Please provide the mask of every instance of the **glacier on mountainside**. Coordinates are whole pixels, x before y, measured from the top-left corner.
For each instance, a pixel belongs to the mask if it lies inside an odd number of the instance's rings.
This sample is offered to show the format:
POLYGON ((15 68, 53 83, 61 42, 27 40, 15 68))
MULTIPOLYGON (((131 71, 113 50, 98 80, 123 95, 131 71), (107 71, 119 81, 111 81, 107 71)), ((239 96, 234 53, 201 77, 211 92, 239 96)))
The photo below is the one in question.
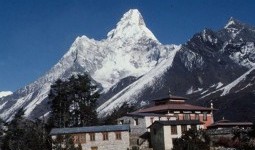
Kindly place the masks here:
POLYGON ((156 67, 151 70, 146 74, 143 76, 138 80, 128 86, 113 97, 112 98, 108 100, 97 109, 98 112, 100 117, 103 117, 110 114, 116 108, 120 107, 123 103, 127 102, 128 103, 135 103, 136 101, 137 96, 141 93, 144 88, 153 85, 154 82, 168 69, 172 66, 172 63, 176 53, 180 48, 182 46, 173 46, 169 47, 169 52, 170 52, 167 58, 159 63, 156 67))

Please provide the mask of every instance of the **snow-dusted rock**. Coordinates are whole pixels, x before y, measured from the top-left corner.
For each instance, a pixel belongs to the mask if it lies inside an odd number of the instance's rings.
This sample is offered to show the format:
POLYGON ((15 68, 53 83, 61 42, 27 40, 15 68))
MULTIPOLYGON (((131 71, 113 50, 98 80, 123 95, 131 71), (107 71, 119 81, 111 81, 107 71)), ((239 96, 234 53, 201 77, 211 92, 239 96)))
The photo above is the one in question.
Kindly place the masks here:
POLYGON ((0 94, 0 98, 5 97, 12 94, 12 92, 10 91, 1 91, 0 94))

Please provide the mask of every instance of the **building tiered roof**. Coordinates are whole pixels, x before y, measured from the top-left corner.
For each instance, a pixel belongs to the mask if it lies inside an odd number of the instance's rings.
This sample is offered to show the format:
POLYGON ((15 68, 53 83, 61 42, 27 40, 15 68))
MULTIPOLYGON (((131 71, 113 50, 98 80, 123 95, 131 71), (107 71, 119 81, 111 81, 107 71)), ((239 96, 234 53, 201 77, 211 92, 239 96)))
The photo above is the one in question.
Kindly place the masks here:
POLYGON ((194 125, 203 124, 205 123, 198 121, 200 120, 170 120, 168 121, 155 121, 154 124, 169 125, 194 125))
POLYGON ((185 102, 187 99, 187 98, 175 96, 168 96, 170 97, 166 97, 153 100, 154 101, 154 105, 150 107, 141 109, 135 112, 136 113, 158 113, 165 112, 169 110, 173 110, 180 111, 180 110, 187 111, 210 111, 214 109, 212 108, 211 108, 199 106, 188 104, 185 102))
POLYGON ((208 126, 209 130, 211 128, 223 128, 238 127, 250 127, 254 124, 251 122, 232 122, 229 120, 221 119, 223 120, 220 120, 212 124, 213 125, 208 126))

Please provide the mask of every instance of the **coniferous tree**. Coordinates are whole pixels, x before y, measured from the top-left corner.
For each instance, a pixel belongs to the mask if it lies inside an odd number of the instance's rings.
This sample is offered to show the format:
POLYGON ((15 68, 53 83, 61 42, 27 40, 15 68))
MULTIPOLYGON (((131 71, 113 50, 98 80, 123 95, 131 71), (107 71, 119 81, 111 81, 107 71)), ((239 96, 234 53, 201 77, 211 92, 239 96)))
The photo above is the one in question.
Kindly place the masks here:
POLYGON ((53 144, 52 149, 55 150, 82 150, 81 144, 75 145, 73 141, 72 136, 68 135, 58 135, 52 142, 52 146, 53 144))
POLYGON ((67 81, 57 80, 51 87, 49 96, 49 100, 51 104, 51 109, 52 109, 50 117, 50 121, 51 121, 54 127, 76 127, 93 125, 97 124, 97 111, 96 113, 97 100, 99 96, 98 92, 96 90, 96 86, 92 85, 88 75, 79 75, 75 76, 71 76, 67 81))
MULTIPOLYGON (((96 86, 92 85, 91 81, 87 75, 78 75, 76 76, 71 76, 67 81, 57 80, 51 87, 49 95, 49 101, 51 105, 51 109, 52 109, 49 120, 48 120, 51 127, 61 128, 66 127, 77 127, 95 125, 97 124, 97 114, 96 110, 97 102, 99 95, 97 91, 96 86)), ((53 149, 60 150, 77 150, 81 149, 81 145, 75 146, 72 140, 72 136, 66 135, 60 136, 53 140, 52 139, 53 149)))
POLYGON ((49 92, 49 97, 51 108, 51 115, 49 120, 53 127, 66 127, 68 123, 69 118, 68 113, 68 108, 69 110, 68 104, 69 106, 68 102, 67 93, 68 93, 66 87, 66 82, 63 81, 59 79, 51 87, 50 94, 49 92))
POLYGON ((47 135, 48 133, 45 132, 45 123, 40 120, 32 121, 27 119, 23 117, 24 113, 23 109, 20 109, 15 115, 12 121, 8 123, 6 123, 6 128, 4 131, 4 135, 1 140, 1 149, 6 150, 40 150, 38 149, 43 150, 51 149, 51 144, 48 140, 47 135))
POLYGON ((24 112, 23 108, 22 108, 18 110, 18 111, 15 115, 13 120, 8 124, 8 129, 6 137, 7 137, 7 141, 5 141, 9 143, 6 143, 9 148, 10 149, 12 150, 17 149, 22 149, 22 147, 24 144, 22 137, 24 136, 24 128, 22 126, 24 114, 24 112))

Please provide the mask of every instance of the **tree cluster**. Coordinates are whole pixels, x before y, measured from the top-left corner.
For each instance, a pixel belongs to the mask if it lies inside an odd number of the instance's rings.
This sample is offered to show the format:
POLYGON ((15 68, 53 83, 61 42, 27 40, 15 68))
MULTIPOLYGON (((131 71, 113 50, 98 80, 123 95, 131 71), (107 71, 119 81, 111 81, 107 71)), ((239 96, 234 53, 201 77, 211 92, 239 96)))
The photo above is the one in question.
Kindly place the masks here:
POLYGON ((67 81, 57 80, 52 86, 49 95, 49 102, 51 110, 50 114, 47 119, 47 122, 43 117, 43 120, 30 120, 24 117, 24 110, 20 109, 15 115, 12 121, 6 123, 0 119, 0 145, 2 150, 48 150, 52 149, 59 150, 82 150, 80 145, 76 146, 74 145, 72 137, 67 135, 63 135, 57 136, 57 140, 52 140, 49 134, 52 128, 77 127, 95 125, 97 124, 97 114, 96 110, 97 102, 99 95, 97 91, 96 86, 92 85, 91 81, 87 75, 78 75, 70 77, 67 81))
POLYGON ((173 144, 174 144, 173 150, 209 150, 210 148, 210 140, 209 136, 204 132, 206 131, 200 130, 191 129, 187 131, 186 131, 181 137, 175 140, 174 140, 173 144))
POLYGON ((31 121, 23 117, 24 113, 23 109, 20 109, 15 115, 12 121, 10 122, 1 124, 2 129, 1 144, 1 149, 6 150, 33 150, 37 149, 46 150, 51 148, 51 144, 50 144, 45 124, 40 120, 31 121))
POLYGON ((234 148, 240 150, 254 150, 255 148, 255 126, 253 125, 254 126, 250 129, 233 128, 232 131, 233 137, 227 137, 223 136, 219 137, 219 139, 215 142, 215 146, 219 146, 229 148, 234 148))
POLYGON ((88 76, 89 75, 78 75, 70 77, 67 81, 57 80, 52 86, 49 95, 49 101, 51 105, 51 110, 50 119, 52 122, 53 127, 63 128, 64 127, 77 127, 88 126, 97 124, 97 114, 96 110, 97 102, 99 95, 97 91, 96 86, 92 85, 88 76))
MULTIPOLYGON (((51 87, 49 95, 49 101, 51 105, 51 111, 49 119, 49 123, 52 128, 78 127, 97 125, 98 123, 96 108, 97 106, 97 100, 99 96, 96 86, 92 85, 91 81, 88 75, 79 75, 75 76, 71 76, 68 80, 63 81, 59 79, 51 87)), ((73 142, 73 139, 71 135, 59 135, 55 137, 57 138, 52 140, 52 149, 59 150, 81 150, 81 145, 76 146, 73 142)))
POLYGON ((75 145, 71 135, 60 135, 55 137, 57 138, 53 140, 52 141, 52 149, 55 150, 82 150, 82 148, 81 144, 75 145))

